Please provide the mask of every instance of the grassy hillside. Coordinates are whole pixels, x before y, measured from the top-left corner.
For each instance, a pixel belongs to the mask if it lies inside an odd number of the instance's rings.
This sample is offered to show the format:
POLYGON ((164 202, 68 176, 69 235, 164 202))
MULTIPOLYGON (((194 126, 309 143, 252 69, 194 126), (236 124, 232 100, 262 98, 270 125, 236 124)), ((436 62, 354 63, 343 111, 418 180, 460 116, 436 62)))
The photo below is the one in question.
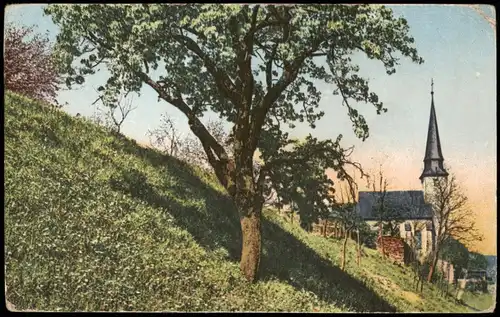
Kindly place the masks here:
POLYGON ((52 111, 20 96, 7 92, 5 103, 5 244, 7 299, 19 309, 53 310, 150 311, 384 311, 466 311, 465 307, 440 298, 435 290, 426 287, 423 296, 413 293, 410 271, 383 259, 373 250, 367 250, 361 267, 355 266, 354 247, 350 246, 347 273, 338 268, 341 243, 311 235, 278 217, 271 211, 266 211, 263 226, 264 243, 261 281, 249 286, 240 275, 238 261, 241 241, 238 217, 231 202, 213 177, 153 150, 142 148, 127 138, 110 134, 82 118, 74 118, 60 111, 52 111))
POLYGON ((475 311, 491 311, 494 307, 495 301, 494 295, 490 293, 481 294, 468 292, 465 292, 461 300, 470 308, 475 311))

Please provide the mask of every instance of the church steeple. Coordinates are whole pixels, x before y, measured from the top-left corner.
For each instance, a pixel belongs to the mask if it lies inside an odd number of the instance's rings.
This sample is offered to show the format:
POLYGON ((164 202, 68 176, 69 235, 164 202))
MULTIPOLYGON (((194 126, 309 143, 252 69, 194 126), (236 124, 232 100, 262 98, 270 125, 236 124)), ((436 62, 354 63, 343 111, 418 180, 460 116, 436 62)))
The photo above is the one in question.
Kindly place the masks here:
POLYGON ((424 160, 424 169, 420 177, 421 182, 424 182, 424 178, 429 177, 444 177, 448 176, 448 172, 444 168, 443 163, 444 159, 442 153, 438 129, 436 114, 434 103, 434 97, 433 82, 431 79, 431 106, 429 123, 428 128, 426 148, 424 160))

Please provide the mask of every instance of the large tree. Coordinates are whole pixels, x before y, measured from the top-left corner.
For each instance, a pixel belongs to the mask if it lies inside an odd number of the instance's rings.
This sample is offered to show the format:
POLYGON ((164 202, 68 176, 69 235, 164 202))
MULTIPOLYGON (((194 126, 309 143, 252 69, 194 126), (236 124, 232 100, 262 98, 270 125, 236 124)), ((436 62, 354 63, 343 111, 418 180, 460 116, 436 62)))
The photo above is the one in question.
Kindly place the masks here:
POLYGON ((461 188, 454 174, 450 173, 448 177, 435 178, 432 185, 433 190, 429 196, 428 201, 432 207, 435 229, 435 234, 434 249, 431 255, 430 262, 430 266, 427 281, 431 283, 438 260, 440 258, 443 247, 450 239, 456 239, 464 243, 469 243, 483 239, 482 235, 478 232, 471 209, 469 208, 468 199, 461 188))
MULTIPOLYGON (((322 94, 315 86, 323 81, 331 86, 333 94, 340 96, 357 136, 364 140, 369 136, 367 123, 355 107, 356 101, 372 104, 378 114, 386 110, 376 94, 370 91, 367 80, 358 74, 359 67, 351 58, 355 52, 364 53, 368 58, 380 61, 388 74, 393 74, 401 56, 418 63, 424 62, 416 52, 406 19, 394 17, 391 10, 382 6, 364 5, 234 5, 212 4, 195 5, 133 4, 111 5, 92 4, 88 5, 50 5, 44 10, 61 29, 56 42, 61 69, 67 76, 67 85, 82 84, 86 75, 94 74, 97 67, 106 66, 110 74, 104 90, 106 97, 112 99, 120 89, 138 92, 144 84, 154 90, 159 98, 179 110, 187 117, 191 131, 197 136, 220 182, 227 190, 237 207, 240 216, 243 241, 240 267, 247 279, 254 282, 258 272, 261 250, 261 212, 266 184, 278 184, 274 179, 314 165, 323 170, 330 168, 336 170, 341 178, 347 176, 344 167, 349 159, 338 141, 320 140, 310 135, 301 143, 293 142, 282 128, 292 127, 295 122, 308 122, 312 129, 325 112, 318 110, 322 94), (215 112, 231 124, 232 158, 209 132, 200 118, 207 111, 215 112), (253 155, 258 148, 264 163, 256 176, 253 155)), ((341 108, 329 104, 333 111, 341 108)))

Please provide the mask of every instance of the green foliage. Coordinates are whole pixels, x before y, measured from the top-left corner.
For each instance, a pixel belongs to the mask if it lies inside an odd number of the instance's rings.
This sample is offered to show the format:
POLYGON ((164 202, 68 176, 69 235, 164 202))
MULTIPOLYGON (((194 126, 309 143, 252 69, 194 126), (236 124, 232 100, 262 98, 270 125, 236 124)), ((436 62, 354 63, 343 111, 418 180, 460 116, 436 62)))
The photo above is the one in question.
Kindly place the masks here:
POLYGON ((469 252, 466 246, 457 240, 450 238, 445 241, 442 246, 440 251, 442 259, 447 261, 453 264, 455 269, 455 273, 456 275, 464 269, 468 267, 469 259, 469 252))
POLYGON ((323 200, 330 195, 324 171, 326 167, 335 170, 341 179, 347 177, 344 166, 349 164, 346 152, 340 145, 341 135, 335 140, 319 140, 310 134, 302 145, 293 141, 281 127, 287 125, 292 128, 299 122, 306 122, 313 128, 325 113, 317 109, 323 93, 316 88, 317 83, 323 82, 334 87, 333 94, 341 96, 356 135, 364 140, 370 135, 364 116, 355 108, 354 103, 362 102, 373 105, 378 114, 387 110, 374 92, 370 91, 367 79, 359 76, 359 66, 350 58, 357 51, 382 63, 387 74, 393 74, 402 56, 418 64, 423 62, 413 44, 414 40, 409 34, 409 26, 404 18, 395 18, 389 8, 377 5, 307 5, 279 6, 204 4, 177 6, 162 4, 129 4, 113 5, 93 4, 88 5, 49 5, 45 11, 61 29, 55 49, 60 70, 67 78, 67 85, 84 84, 85 76, 95 74, 98 67, 105 66, 110 74, 107 82, 102 88, 104 99, 113 101, 120 90, 139 92, 143 84, 150 86, 162 99, 178 109, 189 119, 190 126, 202 143, 221 182, 229 189, 236 184, 250 184, 249 177, 255 184, 259 195, 273 187, 287 201, 293 200, 300 205, 306 223, 313 221, 324 211, 323 200), (234 162, 239 173, 222 180, 232 169, 226 151, 214 140, 197 119, 209 109, 232 124, 234 162), (258 148, 265 164, 258 178, 249 162, 258 148), (313 187, 303 195, 296 194, 296 189, 308 185, 313 187), (298 169, 304 170, 303 175, 296 175, 298 169))
POLYGON ((360 239, 361 244, 362 244, 367 247, 372 249, 376 249, 376 241, 378 236, 378 232, 373 230, 370 225, 363 221, 358 224, 359 229, 360 239))
MULTIPOLYGON (((263 235, 265 239, 262 262, 262 281, 250 285, 241 277, 237 263, 241 241, 239 219, 229 198, 214 176, 150 149, 145 149, 123 136, 110 133, 83 118, 73 118, 60 111, 52 111, 16 94, 7 92, 5 105, 5 254, 7 297, 17 308, 53 311, 285 311, 311 312, 368 311, 465 311, 464 307, 439 299, 433 285, 418 302, 405 297, 403 291, 411 291, 411 274, 409 269, 396 267, 373 250, 365 250, 361 268, 350 264, 345 273, 338 270, 340 243, 312 235, 278 217, 274 211, 264 212, 263 235), (379 281, 382 276, 393 288, 387 288, 379 281)), ((355 263, 354 247, 350 241, 346 261, 355 263)))
POLYGON ((466 290, 472 293, 487 293, 488 291, 488 286, 487 281, 483 280, 477 280, 475 281, 471 281, 467 282, 466 286, 466 290))
POLYGON ((339 223, 348 230, 352 230, 358 227, 361 228, 365 228, 365 223, 356 211, 356 203, 352 203, 337 204, 334 206, 332 206, 330 216, 333 220, 339 223))
POLYGON ((488 266, 488 262, 485 256, 482 254, 475 252, 470 252, 469 255, 468 268, 474 270, 486 270, 488 266))
POLYGON ((465 292, 462 297, 462 301, 471 308, 476 311, 482 311, 491 310, 495 308, 495 299, 492 293, 479 294, 470 292, 465 292))

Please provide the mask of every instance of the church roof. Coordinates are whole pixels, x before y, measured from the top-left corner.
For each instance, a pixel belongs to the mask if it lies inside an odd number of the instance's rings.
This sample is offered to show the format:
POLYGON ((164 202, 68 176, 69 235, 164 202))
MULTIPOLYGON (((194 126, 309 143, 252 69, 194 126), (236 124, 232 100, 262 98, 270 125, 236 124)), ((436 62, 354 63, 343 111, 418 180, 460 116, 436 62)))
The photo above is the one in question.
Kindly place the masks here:
POLYGON ((447 176, 448 174, 442 165, 444 160, 441 148, 441 144, 439 134, 436 114, 434 102, 434 92, 432 87, 431 94, 431 106, 429 122, 428 127, 426 148, 424 160, 424 169, 420 178, 422 181, 423 177, 431 176, 447 176))
MULTIPOLYGON (((405 191, 389 191, 385 192, 384 205, 386 209, 392 211, 387 213, 391 215, 387 220, 397 219, 402 220, 432 219, 432 211, 431 206, 424 201, 424 195, 423 191, 413 190, 409 190, 405 191)), ((359 194, 359 201, 356 207, 358 214, 365 220, 378 220, 377 207, 381 202, 383 192, 361 191, 359 194)))

